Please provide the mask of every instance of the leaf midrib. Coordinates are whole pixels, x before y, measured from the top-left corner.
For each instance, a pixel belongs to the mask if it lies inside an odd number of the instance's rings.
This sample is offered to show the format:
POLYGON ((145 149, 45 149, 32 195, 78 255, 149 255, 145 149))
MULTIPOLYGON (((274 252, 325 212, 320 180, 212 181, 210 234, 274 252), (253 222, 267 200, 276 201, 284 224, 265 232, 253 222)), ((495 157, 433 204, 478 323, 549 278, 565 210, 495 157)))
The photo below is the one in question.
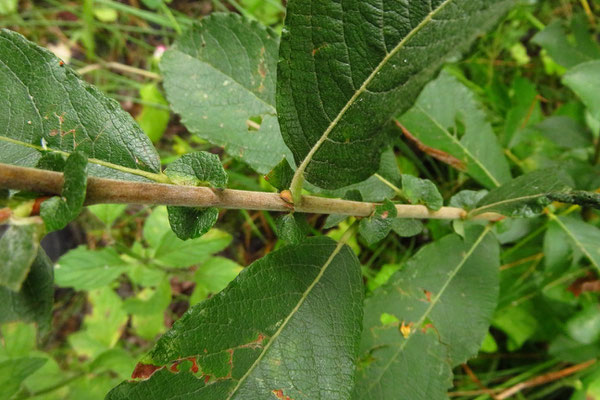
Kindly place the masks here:
POLYGON ((507 199, 484 205, 480 207, 473 209, 470 214, 473 215, 477 215, 482 213, 482 210, 484 210, 502 205, 513 203, 516 203, 524 201, 533 200, 548 195, 548 193, 541 193, 537 194, 507 199))
POLYGON ((575 243, 579 249, 583 252, 593 265, 600 271, 600 265, 598 265, 585 246, 576 237, 571 230, 569 230, 567 226, 557 217, 551 218, 556 221, 559 225, 565 232, 575 243))
POLYGON ((314 156, 321 146, 327 139, 329 135, 338 124, 347 111, 366 90, 370 83, 374 80, 376 76, 392 57, 396 55, 405 45, 410 40, 419 32, 440 12, 449 4, 456 0, 445 0, 438 8, 432 11, 393 48, 382 60, 348 101, 340 111, 336 117, 329 125, 321 137, 310 150, 296 171, 291 185, 292 193, 299 191, 301 185, 304 172, 314 156))
POLYGON ((437 127, 449 138, 464 151, 465 154, 484 172, 496 187, 500 187, 500 183, 487 168, 487 167, 483 165, 481 161, 472 154, 469 149, 464 146, 460 141, 445 128, 431 115, 427 112, 421 106, 417 105, 416 108, 420 111, 437 127))
POLYGON ((227 397, 227 400, 231 400, 238 390, 248 377, 260 363, 268 351, 271 345, 276 341, 278 337, 287 325, 291 319, 297 312, 303 304, 308 296, 315 286, 319 283, 325 272, 334 259, 339 253, 345 244, 344 237, 337 244, 335 248, 324 264, 319 273, 308 288, 304 292, 295 307, 291 311, 284 321, 265 346, 259 356, 246 372, 240 379, 237 384, 227 397))
POLYGON ((420 328, 419 328, 423 323, 437 304, 447 288, 454 278, 481 243, 492 228, 488 225, 474 243, 457 266, 448 277, 448 278, 440 290, 431 301, 429 306, 425 311, 420 319, 413 325, 415 328, 411 333, 409 337, 402 342, 388 363, 382 368, 381 372, 377 378, 372 380, 372 382, 367 389, 367 394, 375 384, 379 383, 383 375, 402 352, 410 340, 420 328))
MULTIPOLYGON (((171 180, 165 175, 161 173, 155 173, 123 166, 106 161, 94 158, 88 158, 88 162, 130 174, 140 176, 159 183, 171 183, 171 180)), ((63 155, 64 156, 68 156, 72 153, 65 151, 48 147, 46 148, 30 143, 24 142, 20 140, 0 135, 0 141, 2 141, 21 146, 37 150, 41 152, 47 151, 63 155)))

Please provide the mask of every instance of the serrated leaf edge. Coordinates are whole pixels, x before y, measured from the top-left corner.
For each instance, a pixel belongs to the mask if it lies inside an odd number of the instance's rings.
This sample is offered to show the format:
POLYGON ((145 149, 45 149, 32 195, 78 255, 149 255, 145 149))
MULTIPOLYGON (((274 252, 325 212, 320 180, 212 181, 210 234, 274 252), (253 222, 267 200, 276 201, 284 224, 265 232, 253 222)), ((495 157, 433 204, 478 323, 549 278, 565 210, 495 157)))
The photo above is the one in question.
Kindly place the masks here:
POLYGON ((298 167, 290 185, 290 189, 296 201, 300 200, 300 197, 304 179, 304 172, 323 143, 327 140, 329 135, 338 124, 347 111, 366 90, 369 85, 391 58, 404 47, 406 43, 410 40, 428 24, 440 12, 455 0, 445 0, 437 8, 431 12, 414 28, 386 55, 343 107, 335 118, 329 125, 320 138, 313 146, 302 162, 298 167))
MULTIPOLYGON (((344 235, 344 237, 340 240, 331 254, 324 264, 319 273, 308 288, 304 292, 297 304, 292 310, 265 346, 261 353, 247 371, 239 380, 237 384, 229 394, 227 400, 231 399, 246 379, 258 365, 267 352, 271 345, 278 337, 286 326, 302 305, 312 290, 319 282, 327 269, 334 259, 341 251, 345 244, 345 237, 348 235, 344 235)), ((349 230, 347 233, 353 231, 349 230)))

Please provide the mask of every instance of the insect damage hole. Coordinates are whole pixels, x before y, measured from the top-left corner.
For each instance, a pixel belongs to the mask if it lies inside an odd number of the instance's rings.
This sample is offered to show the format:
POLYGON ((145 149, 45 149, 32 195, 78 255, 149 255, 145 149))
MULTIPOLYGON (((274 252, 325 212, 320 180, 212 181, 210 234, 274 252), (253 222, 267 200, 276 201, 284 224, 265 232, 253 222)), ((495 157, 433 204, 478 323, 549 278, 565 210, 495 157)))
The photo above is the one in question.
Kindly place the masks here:
POLYGON ((246 122, 247 127, 249 132, 250 131, 256 131, 260 130, 263 119, 262 116, 258 115, 259 116, 253 116, 249 118, 246 122))

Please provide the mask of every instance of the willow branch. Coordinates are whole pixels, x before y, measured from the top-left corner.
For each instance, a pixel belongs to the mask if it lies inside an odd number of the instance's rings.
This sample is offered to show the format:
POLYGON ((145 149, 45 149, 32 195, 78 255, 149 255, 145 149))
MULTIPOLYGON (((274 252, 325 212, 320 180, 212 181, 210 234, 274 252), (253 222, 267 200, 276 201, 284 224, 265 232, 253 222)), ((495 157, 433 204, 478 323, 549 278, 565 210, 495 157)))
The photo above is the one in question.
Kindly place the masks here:
MULTIPOLYGON (((371 216, 378 203, 360 202, 311 196, 304 196, 301 205, 295 207, 284 200, 277 193, 259 192, 228 189, 222 190, 212 188, 126 181, 89 177, 87 186, 86 205, 103 203, 126 204, 164 205, 198 207, 214 207, 228 209, 240 209, 325 214, 339 214, 351 216, 364 217, 371 216)), ((63 186, 63 173, 4 164, 0 164, 0 188, 23 190, 46 194, 60 194, 63 186)), ((465 219, 468 213, 461 208, 444 207, 437 211, 432 211, 422 205, 396 205, 399 218, 436 219, 465 219)), ((483 213, 472 218, 477 220, 498 221, 505 217, 495 213, 483 213)))

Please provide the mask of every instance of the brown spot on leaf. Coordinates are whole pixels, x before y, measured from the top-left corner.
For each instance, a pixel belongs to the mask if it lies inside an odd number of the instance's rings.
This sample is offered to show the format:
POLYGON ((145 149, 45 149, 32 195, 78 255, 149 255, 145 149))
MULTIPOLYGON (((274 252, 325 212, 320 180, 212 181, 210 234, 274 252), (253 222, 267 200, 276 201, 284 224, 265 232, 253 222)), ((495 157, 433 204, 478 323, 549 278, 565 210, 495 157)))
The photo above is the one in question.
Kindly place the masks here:
POLYGON ((424 289, 424 292, 428 303, 432 302, 431 301, 431 299, 432 293, 429 291, 424 289))
POLYGON ((396 120, 395 122, 397 126, 401 129, 403 133, 406 137, 408 139, 416 145, 418 149, 429 155, 434 158, 451 166, 455 168, 460 171, 466 171, 466 166, 464 162, 453 156, 445 152, 426 145, 423 143, 404 127, 401 123, 396 120))
POLYGON ((162 366, 158 366, 150 364, 146 364, 138 363, 135 368, 131 376, 132 379, 147 379, 151 377, 156 371, 163 368, 162 366))
POLYGON ((272 390, 272 393, 278 398, 276 399, 285 400, 293 400, 291 397, 284 395, 284 393, 282 389, 274 389, 276 390, 272 390))
POLYGON ((389 215, 389 213, 390 212, 386 211, 382 213, 381 218, 382 219, 387 219, 389 215))

